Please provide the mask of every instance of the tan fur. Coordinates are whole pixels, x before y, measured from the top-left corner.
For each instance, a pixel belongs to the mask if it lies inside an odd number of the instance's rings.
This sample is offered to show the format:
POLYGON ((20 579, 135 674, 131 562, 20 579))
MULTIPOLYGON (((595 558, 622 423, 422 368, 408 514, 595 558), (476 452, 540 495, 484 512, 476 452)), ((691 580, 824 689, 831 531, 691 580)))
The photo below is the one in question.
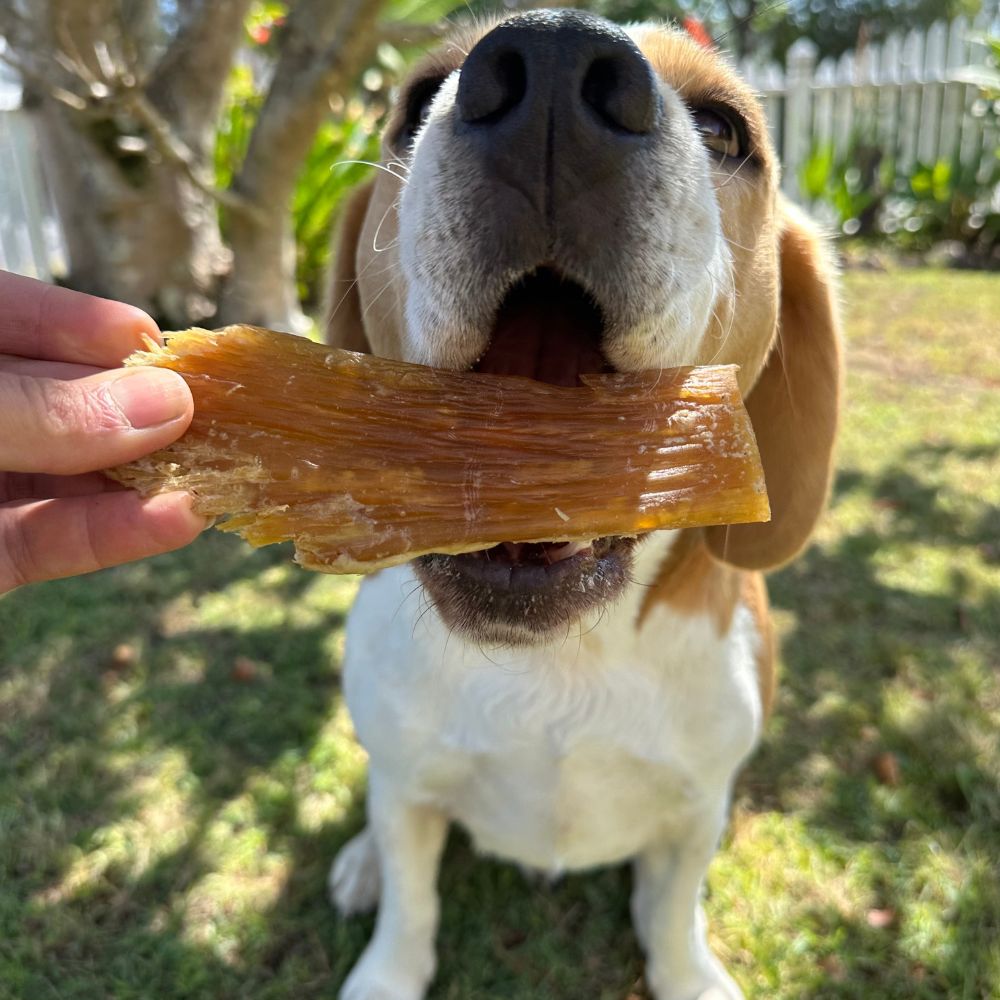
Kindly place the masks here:
POLYGON ((770 569, 788 562, 804 548, 825 504, 831 477, 833 451, 841 400, 841 347, 833 275, 821 239, 800 212, 784 204, 780 244, 781 290, 779 327, 765 367, 746 401, 760 449, 773 517, 767 524, 715 527, 706 532, 710 550, 719 558, 747 569, 770 569))
POLYGON ((777 686, 776 666, 776 642, 769 607, 768 593, 765 580, 761 573, 743 571, 741 575, 741 602, 747 607, 754 621, 761 643, 756 660, 758 683, 765 722, 771 716, 777 686))
POLYGON ((636 40, 660 77, 676 89, 688 104, 717 103, 733 106, 744 117, 757 164, 745 174, 730 172, 720 177, 716 185, 725 236, 734 258, 735 294, 715 314, 712 331, 695 363, 707 364, 723 361, 740 365, 739 386, 746 394, 757 380, 772 340, 777 317, 779 280, 775 212, 779 174, 762 111, 752 92, 716 54, 694 43, 686 34, 651 29, 636 40))
POLYGON ((361 245, 360 239, 374 186, 369 180, 351 193, 342 212, 337 240, 338 247, 333 277, 331 283, 331 306, 328 321, 328 341, 343 349, 369 354, 371 349, 366 336, 358 287, 358 261, 361 245))
POLYGON ((720 637, 729 631, 737 605, 743 604, 750 613, 762 642, 756 661, 759 692, 766 720, 770 715, 776 687, 775 645, 765 581, 761 573, 740 570, 719 561, 709 553, 702 530, 692 529, 680 532, 670 551, 660 566, 655 579, 644 597, 637 620, 637 628, 641 629, 652 610, 659 605, 667 606, 676 615, 708 615, 720 637))
POLYGON ((650 611, 658 604, 665 604, 678 613, 688 615, 706 614, 714 624, 718 635, 725 635, 729 630, 734 612, 741 593, 741 572, 713 559, 705 546, 703 533, 698 528, 681 532, 659 569, 656 578, 644 597, 636 625, 641 628, 650 611))

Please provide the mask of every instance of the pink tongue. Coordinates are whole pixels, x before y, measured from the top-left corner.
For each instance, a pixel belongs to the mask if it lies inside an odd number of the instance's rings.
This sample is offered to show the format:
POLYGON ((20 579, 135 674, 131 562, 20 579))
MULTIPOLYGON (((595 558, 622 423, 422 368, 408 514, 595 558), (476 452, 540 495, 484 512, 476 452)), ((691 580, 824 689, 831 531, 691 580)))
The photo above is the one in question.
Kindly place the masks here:
POLYGON ((601 321, 598 311, 579 287, 548 272, 540 272, 524 280, 509 293, 498 314, 488 349, 474 368, 478 371, 495 374, 519 375, 556 385, 577 386, 579 374, 604 372, 610 370, 600 349, 601 321))

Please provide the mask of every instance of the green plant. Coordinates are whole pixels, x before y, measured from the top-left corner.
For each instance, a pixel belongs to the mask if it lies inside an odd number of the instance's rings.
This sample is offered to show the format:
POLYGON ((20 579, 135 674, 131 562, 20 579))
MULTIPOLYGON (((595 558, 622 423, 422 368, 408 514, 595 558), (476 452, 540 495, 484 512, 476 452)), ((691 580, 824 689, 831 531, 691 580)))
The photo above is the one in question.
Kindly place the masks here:
POLYGON ((848 235, 868 235, 874 232, 883 201, 891 186, 894 169, 892 160, 886 157, 877 143, 868 137, 865 129, 856 129, 846 150, 838 155, 833 142, 816 143, 800 171, 799 180, 801 190, 815 207, 819 202, 828 206, 840 229, 848 235))
POLYGON ((359 102, 351 101, 340 119, 328 121, 321 129, 299 177, 293 202, 294 229, 297 247, 297 276, 300 298, 307 304, 316 305, 331 258, 331 231, 336 212, 343 198, 357 182, 370 171, 363 161, 377 161, 379 157, 379 122, 381 107, 367 109, 359 102))
MULTIPOLYGON (((379 138, 387 109, 389 84, 400 79, 419 50, 402 49, 383 41, 351 94, 337 95, 331 100, 331 116, 320 129, 299 174, 292 203, 294 233, 296 241, 296 274, 299 297, 306 306, 314 308, 321 302, 325 275, 331 259, 331 232, 344 196, 369 172, 368 164, 380 159, 379 138)), ((246 18, 246 57, 231 72, 216 138, 214 161, 216 184, 225 191, 239 173, 262 102, 263 82, 273 70, 274 41, 284 25, 288 4, 274 0, 257 0, 246 18)), ((433 25, 461 6, 454 0, 392 0, 385 6, 384 19, 387 24, 433 25)), ((225 209, 221 217, 225 228, 225 209)))
POLYGON ((1000 239, 1000 160, 985 166, 978 157, 963 163, 957 150, 951 159, 915 163, 905 171, 872 140, 857 131, 844 151, 837 153, 831 143, 816 144, 799 173, 800 189, 820 214, 827 214, 845 235, 880 238, 903 250, 924 252, 940 241, 959 241, 973 262, 987 264, 994 258, 1000 239))
POLYGON ((957 156, 950 161, 941 159, 933 163, 916 163, 908 175, 896 178, 893 196, 888 199, 880 223, 882 231, 906 249, 923 250, 940 241, 959 241, 977 258, 987 262, 1000 241, 1000 214, 997 203, 997 192, 1000 185, 1000 161, 987 171, 977 162, 962 164, 957 156))
MULTIPOLYGON (((332 103, 333 113, 319 131, 299 175, 292 203, 297 265, 296 272, 299 297, 306 306, 316 306, 321 299, 324 273, 330 261, 330 235, 337 209, 345 195, 367 172, 361 161, 378 160, 378 137, 385 108, 381 76, 377 93, 358 88, 365 98, 335 99, 332 103)), ((282 22, 284 4, 257 4, 247 21, 250 58, 234 67, 229 80, 225 103, 216 137, 214 164, 217 186, 226 190, 240 170, 262 101, 259 78, 270 72, 268 46, 282 22)), ((380 61, 392 58, 381 46, 380 61)), ((221 217, 225 228, 225 209, 221 217)))

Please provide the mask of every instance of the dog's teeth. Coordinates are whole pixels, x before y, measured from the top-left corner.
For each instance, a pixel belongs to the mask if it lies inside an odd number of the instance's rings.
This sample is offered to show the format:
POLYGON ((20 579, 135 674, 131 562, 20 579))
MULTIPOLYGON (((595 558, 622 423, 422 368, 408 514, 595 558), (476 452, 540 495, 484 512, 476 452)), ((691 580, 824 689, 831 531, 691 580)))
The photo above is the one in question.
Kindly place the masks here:
POLYGON ((571 557, 590 548, 593 541, 587 541, 585 542, 567 542, 561 547, 550 551, 549 556, 552 562, 562 561, 571 557))

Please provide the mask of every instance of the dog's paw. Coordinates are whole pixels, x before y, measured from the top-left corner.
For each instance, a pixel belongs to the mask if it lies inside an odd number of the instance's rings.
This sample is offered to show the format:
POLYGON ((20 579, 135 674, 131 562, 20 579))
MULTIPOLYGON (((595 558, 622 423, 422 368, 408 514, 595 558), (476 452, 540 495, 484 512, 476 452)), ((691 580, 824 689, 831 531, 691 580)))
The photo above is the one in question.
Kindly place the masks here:
POLYGON ((418 970, 420 966, 426 966, 426 962, 415 963, 418 968, 410 967, 408 962, 382 962, 376 950, 369 948, 349 975, 339 994, 339 1000, 422 1000, 433 969, 432 959, 430 975, 418 970))
POLYGON ((331 867, 328 878, 328 890, 331 901, 341 915, 346 916, 371 911, 377 906, 381 889, 377 847, 371 829, 367 827, 346 844, 338 853, 331 867))
POLYGON ((695 1000, 745 1000, 743 993, 735 984, 730 982, 720 985, 714 985, 698 994, 695 1000))
POLYGON ((729 980, 710 985, 704 988, 698 987, 692 991, 685 989, 679 991, 672 987, 658 988, 651 983, 652 995, 658 1000, 745 1000, 744 995, 733 981, 729 980))
POLYGON ((647 977, 653 996, 658 1000, 745 1000, 744 994, 718 961, 712 956, 707 963, 709 967, 693 980, 688 979, 681 984, 667 975, 656 976, 647 968, 647 977))

